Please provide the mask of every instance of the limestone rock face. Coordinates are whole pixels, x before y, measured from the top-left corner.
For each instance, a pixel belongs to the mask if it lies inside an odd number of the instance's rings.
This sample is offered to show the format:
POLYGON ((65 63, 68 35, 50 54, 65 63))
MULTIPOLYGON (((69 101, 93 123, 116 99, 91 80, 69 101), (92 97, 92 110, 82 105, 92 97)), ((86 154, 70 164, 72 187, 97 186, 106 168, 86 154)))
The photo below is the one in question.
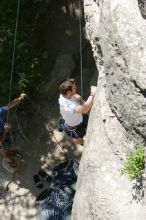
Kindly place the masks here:
MULTIPOLYGON (((84 152, 80 164, 80 169, 77 187, 77 191, 74 202, 72 216, 72 220, 103 220, 107 219, 122 220, 144 220, 146 217, 146 212, 144 191, 144 187, 136 191, 137 187, 136 182, 127 180, 128 178, 119 174, 124 161, 124 150, 130 149, 134 146, 144 145, 146 137, 146 65, 146 22, 142 17, 139 10, 137 1, 115 0, 95 0, 84 0, 84 6, 87 34, 92 47, 94 56, 99 73, 97 94, 95 98, 93 107, 91 111, 84 152)), ((145 185, 145 179, 143 179, 143 185, 145 185)))

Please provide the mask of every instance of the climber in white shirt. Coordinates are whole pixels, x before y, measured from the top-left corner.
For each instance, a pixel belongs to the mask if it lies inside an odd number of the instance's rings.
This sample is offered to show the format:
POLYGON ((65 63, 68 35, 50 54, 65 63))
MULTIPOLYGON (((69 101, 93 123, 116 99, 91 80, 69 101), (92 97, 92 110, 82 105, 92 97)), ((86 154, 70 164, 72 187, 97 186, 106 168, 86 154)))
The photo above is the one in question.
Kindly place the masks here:
POLYGON ((77 94, 76 93, 77 88, 74 79, 68 79, 60 84, 59 88, 60 94, 59 101, 60 109, 60 113, 63 119, 61 121, 61 125, 62 129, 65 133, 73 138, 75 143, 83 144, 83 138, 86 133, 87 123, 88 125, 88 116, 86 113, 91 109, 95 94, 96 94, 96 88, 95 86, 91 86, 91 93, 87 100, 87 101, 84 102, 81 96, 77 94))

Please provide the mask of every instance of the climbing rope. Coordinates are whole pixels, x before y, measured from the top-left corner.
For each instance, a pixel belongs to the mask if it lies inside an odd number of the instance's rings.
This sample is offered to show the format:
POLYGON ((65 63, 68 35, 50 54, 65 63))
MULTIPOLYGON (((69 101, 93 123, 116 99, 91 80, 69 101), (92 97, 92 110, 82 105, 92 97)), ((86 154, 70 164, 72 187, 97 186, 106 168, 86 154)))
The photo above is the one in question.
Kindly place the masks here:
MULTIPOLYGON (((20 0, 18 0, 17 5, 17 10, 16 21, 15 30, 14 39, 13 48, 12 59, 11 68, 10 81, 9 94, 8 103, 10 103, 11 96, 12 86, 13 75, 14 69, 15 54, 16 44, 17 33, 18 25, 19 14, 20 4, 20 0)), ((9 110, 8 108, 7 115, 7 121, 8 123, 9 114, 9 110)))
POLYGON ((82 17, 81 2, 81 0, 79 0, 79 37, 80 51, 80 79, 81 91, 81 95, 83 98, 83 76, 82 71, 83 73, 82 68, 82 25, 81 21, 82 17))

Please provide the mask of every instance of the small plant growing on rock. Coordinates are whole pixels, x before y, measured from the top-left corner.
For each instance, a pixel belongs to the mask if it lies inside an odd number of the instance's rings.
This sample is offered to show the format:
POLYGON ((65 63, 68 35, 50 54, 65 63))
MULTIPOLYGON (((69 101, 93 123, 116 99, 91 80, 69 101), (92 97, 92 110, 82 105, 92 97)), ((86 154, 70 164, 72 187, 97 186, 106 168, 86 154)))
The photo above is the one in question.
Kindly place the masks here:
POLYGON ((144 171, 145 165, 145 152, 144 147, 135 147, 135 148, 128 152, 126 156, 126 160, 124 164, 124 166, 121 170, 121 174, 124 175, 122 174, 127 174, 130 180, 137 179, 141 177, 144 171))

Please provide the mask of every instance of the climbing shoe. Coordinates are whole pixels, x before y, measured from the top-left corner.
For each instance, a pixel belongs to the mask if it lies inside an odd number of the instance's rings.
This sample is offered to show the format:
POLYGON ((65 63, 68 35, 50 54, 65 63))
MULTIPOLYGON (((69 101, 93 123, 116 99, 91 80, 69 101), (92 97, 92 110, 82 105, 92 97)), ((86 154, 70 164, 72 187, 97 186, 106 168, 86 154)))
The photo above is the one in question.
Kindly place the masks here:
POLYGON ((60 119, 58 125, 58 130, 59 132, 63 132, 63 127, 65 122, 64 119, 60 119))

